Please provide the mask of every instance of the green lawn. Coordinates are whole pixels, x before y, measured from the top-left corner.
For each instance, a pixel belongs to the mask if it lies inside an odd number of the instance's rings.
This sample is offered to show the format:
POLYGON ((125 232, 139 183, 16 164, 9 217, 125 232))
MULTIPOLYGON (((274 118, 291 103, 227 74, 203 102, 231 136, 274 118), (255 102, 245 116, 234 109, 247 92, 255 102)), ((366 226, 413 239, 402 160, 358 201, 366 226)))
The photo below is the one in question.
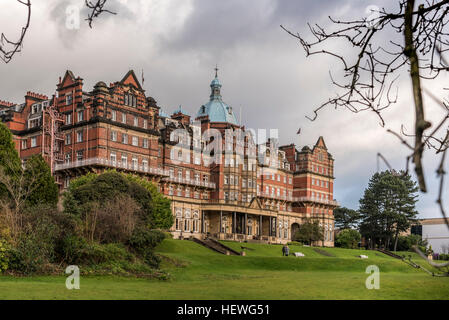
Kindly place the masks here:
POLYGON ((158 248, 158 253, 166 257, 161 267, 170 273, 171 279, 167 281, 113 277, 81 277, 81 290, 71 292, 65 288, 65 277, 44 277, 24 278, 0 277, 0 299, 203 299, 281 299, 286 300, 309 299, 449 299, 449 278, 434 278, 421 271, 410 267, 400 261, 376 252, 360 250, 351 250, 328 248, 319 248, 334 256, 330 257, 319 253, 312 248, 290 246, 292 252, 301 252, 305 254, 305 258, 281 257, 281 246, 276 246, 253 244, 225 243, 240 251, 242 245, 253 250, 246 250, 247 257, 220 255, 190 241, 165 240, 158 248), (377 265, 380 269, 380 290, 367 290, 364 284, 368 275, 365 271, 368 265, 377 265), (355 257, 361 253, 370 256, 366 261, 355 257))

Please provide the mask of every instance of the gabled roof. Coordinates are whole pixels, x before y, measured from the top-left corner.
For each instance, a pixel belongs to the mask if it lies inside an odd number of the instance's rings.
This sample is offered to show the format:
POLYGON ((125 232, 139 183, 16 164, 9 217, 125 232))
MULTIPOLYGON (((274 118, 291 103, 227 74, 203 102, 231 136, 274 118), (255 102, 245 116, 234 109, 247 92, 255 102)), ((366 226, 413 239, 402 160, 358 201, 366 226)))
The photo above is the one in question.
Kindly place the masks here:
POLYGON ((72 71, 68 70, 66 70, 65 74, 60 84, 60 85, 64 87, 74 83, 76 80, 76 79, 72 71))
POLYGON ((317 143, 316 143, 314 148, 317 147, 324 148, 322 149, 328 150, 324 141, 324 139, 321 135, 318 140, 317 143))
POLYGON ((128 85, 130 84, 134 86, 140 90, 140 91, 144 91, 140 83, 133 70, 130 70, 124 77, 120 82, 120 84, 124 85, 128 85))

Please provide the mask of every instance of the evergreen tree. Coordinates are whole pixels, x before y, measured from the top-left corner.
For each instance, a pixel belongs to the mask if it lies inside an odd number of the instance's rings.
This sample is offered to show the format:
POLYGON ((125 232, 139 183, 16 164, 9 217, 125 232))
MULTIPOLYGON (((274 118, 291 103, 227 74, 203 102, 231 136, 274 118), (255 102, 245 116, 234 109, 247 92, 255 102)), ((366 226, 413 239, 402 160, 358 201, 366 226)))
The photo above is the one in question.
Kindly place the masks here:
POLYGON ((27 206, 30 207, 41 204, 45 204, 56 207, 58 200, 58 187, 51 172, 50 168, 41 155, 36 155, 27 160, 25 167, 25 174, 26 178, 30 183, 30 187, 33 190, 27 198, 27 206))
POLYGON ((174 219, 171 208, 171 200, 167 198, 160 193, 157 188, 155 184, 150 181, 141 178, 134 175, 128 174, 127 179, 143 186, 147 190, 150 192, 152 200, 152 214, 149 219, 150 228, 155 229, 160 229, 167 230, 171 228, 174 223, 174 219))
MULTIPOLYGON (((0 122, 0 173, 11 177, 17 174, 21 169, 21 161, 15 146, 11 132, 4 124, 0 122)), ((4 197, 8 195, 5 185, 0 184, 0 197, 4 197)))
POLYGON ((339 229, 349 229, 353 228, 357 226, 360 219, 360 215, 358 211, 354 210, 344 207, 339 207, 334 210, 335 227, 339 229))
POLYGON ((396 244, 398 235, 409 228, 411 223, 415 218, 417 213, 415 207, 417 200, 417 190, 416 183, 412 181, 410 176, 402 172, 387 171, 374 174, 370 181, 362 199, 360 201, 360 207, 359 212, 361 216, 360 232, 369 242, 369 246, 373 249, 376 245, 390 249, 394 239, 396 244))

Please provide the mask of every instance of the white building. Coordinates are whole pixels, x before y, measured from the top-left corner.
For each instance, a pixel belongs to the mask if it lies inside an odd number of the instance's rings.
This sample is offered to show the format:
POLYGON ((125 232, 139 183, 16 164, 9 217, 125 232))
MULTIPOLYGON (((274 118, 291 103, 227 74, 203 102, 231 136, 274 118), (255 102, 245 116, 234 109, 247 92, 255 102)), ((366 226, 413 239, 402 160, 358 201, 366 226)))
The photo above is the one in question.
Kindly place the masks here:
POLYGON ((436 253, 442 253, 446 254, 449 253, 449 229, 445 222, 443 218, 439 218, 435 219, 426 219, 420 220, 422 227, 422 239, 427 240, 432 249, 436 253))

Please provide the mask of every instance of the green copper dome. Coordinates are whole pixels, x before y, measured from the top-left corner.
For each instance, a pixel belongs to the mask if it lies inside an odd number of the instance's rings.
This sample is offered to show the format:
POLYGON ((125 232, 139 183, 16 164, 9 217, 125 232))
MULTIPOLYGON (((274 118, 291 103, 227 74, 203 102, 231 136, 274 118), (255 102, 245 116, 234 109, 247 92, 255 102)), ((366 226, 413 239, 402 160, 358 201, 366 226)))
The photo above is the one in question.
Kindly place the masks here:
POLYGON ((211 83, 211 92, 210 101, 206 104, 202 106, 197 114, 197 118, 202 117, 208 116, 211 123, 212 122, 220 122, 233 124, 238 125, 237 120, 231 107, 222 101, 221 90, 222 85, 219 80, 217 74, 215 78, 211 83))

